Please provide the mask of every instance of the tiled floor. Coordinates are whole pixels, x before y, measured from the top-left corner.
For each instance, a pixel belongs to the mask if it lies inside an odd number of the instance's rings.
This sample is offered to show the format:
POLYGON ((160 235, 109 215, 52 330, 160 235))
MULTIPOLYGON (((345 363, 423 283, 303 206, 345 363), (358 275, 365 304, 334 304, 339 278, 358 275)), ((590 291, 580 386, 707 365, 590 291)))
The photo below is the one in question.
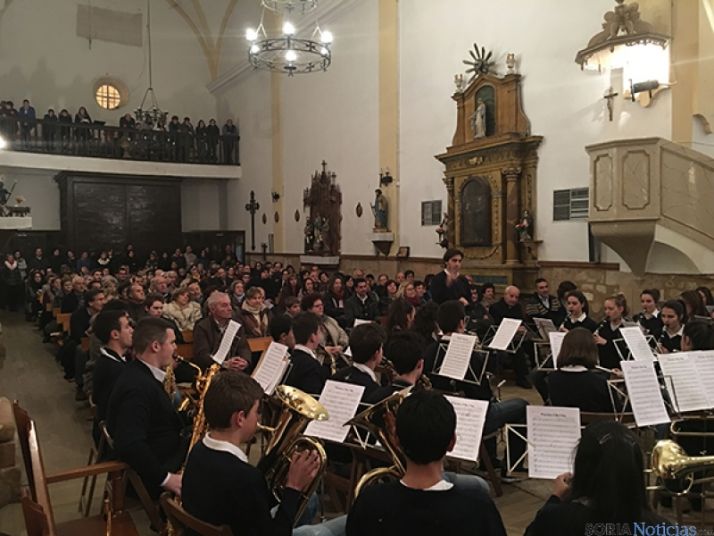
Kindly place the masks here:
MULTIPOLYGON (((0 395, 19 400, 37 424, 46 469, 48 473, 85 464, 90 444, 90 430, 89 411, 85 403, 74 402, 74 386, 64 381, 59 367, 55 362, 49 345, 43 345, 36 329, 17 315, 0 312, 4 342, 7 348, 5 363, 0 362, 0 395)), ((510 536, 522 535, 538 509, 549 496, 550 483, 544 481, 527 480, 517 483, 504 485, 504 494, 496 501, 510 536)), ((77 505, 81 481, 52 485, 51 498, 57 522, 77 517, 77 505)), ((0 510, 0 531, 13 536, 25 534, 24 523, 19 505, 10 505, 0 510)), ((507 387, 502 391, 503 398, 524 397, 532 403, 539 403, 536 392, 507 387)), ((142 534, 152 535, 142 511, 133 514, 142 534)))

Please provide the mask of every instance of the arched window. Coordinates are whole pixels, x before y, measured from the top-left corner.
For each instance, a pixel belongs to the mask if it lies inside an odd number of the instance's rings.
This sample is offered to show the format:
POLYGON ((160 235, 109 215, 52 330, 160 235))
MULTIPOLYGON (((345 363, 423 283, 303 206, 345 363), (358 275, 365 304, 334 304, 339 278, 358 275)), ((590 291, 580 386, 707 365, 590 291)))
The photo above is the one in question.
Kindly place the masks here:
POLYGON ((461 191, 460 246, 490 246, 492 242, 491 215, 491 189, 488 180, 482 177, 471 177, 464 184, 461 191))

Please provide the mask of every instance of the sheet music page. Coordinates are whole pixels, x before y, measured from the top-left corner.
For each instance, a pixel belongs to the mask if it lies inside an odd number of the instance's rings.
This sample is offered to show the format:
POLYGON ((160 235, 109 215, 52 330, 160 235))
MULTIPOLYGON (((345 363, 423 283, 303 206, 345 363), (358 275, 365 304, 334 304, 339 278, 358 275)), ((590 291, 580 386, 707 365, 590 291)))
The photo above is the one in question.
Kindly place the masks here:
POLYGON ((642 361, 622 361, 621 365, 634 415, 638 427, 666 423, 670 422, 655 371, 654 362, 642 361))
POLYGON ((528 463, 528 473, 530 478, 552 479, 566 472, 572 472, 575 450, 581 435, 580 412, 579 408, 552 407, 546 406, 527 406, 528 463))
POLYGON ((623 327, 619 329, 631 354, 633 359, 639 361, 655 361, 655 357, 642 331, 639 326, 634 327, 623 327))
POLYGON ((448 456, 469 461, 477 461, 480 447, 483 429, 485 422, 486 415, 489 405, 488 401, 475 400, 457 397, 446 396, 447 400, 451 403, 455 411, 457 419, 456 428, 456 441, 454 449, 449 453, 447 453, 448 456))
POLYGON ((351 427, 344 425, 356 415, 364 389, 364 387, 344 382, 328 380, 318 400, 327 408, 329 419, 325 421, 311 421, 305 431, 305 435, 324 439, 340 443, 344 442, 351 427))
POLYGON ((548 333, 551 348, 553 364, 553 368, 557 368, 557 359, 561 349, 564 337, 567 333, 555 331, 548 333))
POLYGON ((219 348, 215 354, 211 357, 219 364, 222 364, 228 356, 230 350, 234 339, 241 325, 241 324, 233 320, 230 320, 221 340, 219 348))
POLYGON ((489 346, 491 348, 506 351, 522 322, 523 321, 514 319, 504 318, 498 328, 489 346))
POLYGON ((352 355, 351 350, 349 346, 348 346, 344 349, 343 354, 346 356, 352 358, 352 355))
POLYGON ((698 370, 696 356, 689 353, 674 353, 672 354, 664 354, 659 361, 664 378, 671 377, 671 387, 667 384, 671 402, 679 412, 696 411, 712 408, 698 370))
POLYGON ((540 335, 544 340, 548 340, 548 334, 558 330, 552 320, 548 318, 533 318, 540 335))
POLYGON ((372 321, 361 319, 354 318, 353 328, 363 324, 370 324, 373 322, 372 321))
POLYGON ((263 387, 264 391, 267 395, 271 395, 278 383, 282 379, 289 362, 288 353, 288 347, 282 344, 273 341, 263 354, 258 364, 252 374, 252 377, 263 387))
POLYGON ((459 380, 463 380, 466 374, 471 358, 473 349, 477 340, 476 336, 456 333, 451 335, 447 349, 439 374, 440 375, 459 380))
POLYGON ((697 368, 697 372, 708 396, 710 404, 714 407, 714 351, 701 351, 699 352, 693 352, 695 359, 697 368))

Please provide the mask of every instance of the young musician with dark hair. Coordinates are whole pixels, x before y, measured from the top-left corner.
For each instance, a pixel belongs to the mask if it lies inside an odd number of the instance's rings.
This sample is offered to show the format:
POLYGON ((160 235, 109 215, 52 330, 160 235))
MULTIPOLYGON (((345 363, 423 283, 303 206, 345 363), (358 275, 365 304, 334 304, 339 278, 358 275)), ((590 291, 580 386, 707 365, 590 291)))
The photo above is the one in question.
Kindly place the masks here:
POLYGON ((669 353, 681 351, 684 328, 686 317, 685 306, 681 300, 669 300, 663 304, 660 314, 663 324, 663 328, 658 339, 658 348, 661 353, 669 353))
POLYGON ((277 315, 272 318, 269 325, 269 330, 271 338, 275 341, 286 346, 291 350, 295 347, 295 341, 294 334, 292 330, 292 319, 287 313, 282 315, 277 315))
POLYGON ((444 478, 444 457, 455 445, 456 415, 452 406, 443 395, 432 391, 421 391, 412 394, 403 401, 396 416, 396 433, 407 461, 405 474, 400 481, 374 485, 366 488, 357 498, 347 518, 347 536, 391 536, 397 534, 413 534, 502 536, 506 534, 499 512, 491 499, 478 488, 466 488, 453 484, 444 478))
POLYGON ((362 401, 370 403, 380 400, 385 397, 379 392, 381 388, 376 376, 375 369, 381 363, 383 356, 383 348, 386 338, 383 328, 376 324, 361 324, 353 329, 348 339, 353 361, 352 365, 339 370, 334 374, 333 379, 365 387, 362 397, 362 401))
POLYGON ((557 370, 548 374, 547 379, 549 398, 550 402, 553 406, 576 407, 582 411, 611 413, 615 410, 611 401, 607 382, 609 375, 596 369, 598 362, 598 351, 593 339, 591 332, 584 328, 575 328, 565 335, 560 352, 556 359, 557 365, 557 370))
POLYGON ((645 483, 643 455, 636 436, 623 425, 612 421, 600 421, 589 425, 584 430, 575 455, 573 474, 565 473, 555 479, 552 495, 526 530, 526 536, 570 536, 587 534, 586 528, 590 523, 626 524, 631 531, 634 523, 661 524, 667 522, 649 510, 645 483))
POLYGON ((463 252, 457 249, 450 248, 443 254, 444 270, 435 275, 431 281, 429 289, 433 301, 440 304, 446 301, 455 300, 461 301, 464 305, 468 305, 471 301, 470 285, 466 277, 460 274, 461 265, 463 260, 463 252))
POLYGON ((126 366, 126 353, 131 349, 133 342, 133 328, 128 313, 124 310, 104 310, 98 314, 93 323, 93 331, 101 343, 100 354, 96 361, 92 373, 92 397, 96 407, 93 432, 95 440, 99 440, 99 431, 98 424, 105 419, 110 396, 116 382, 126 366))
POLYGON ((139 475, 151 497, 158 498, 162 488, 181 495, 181 475, 176 473, 185 457, 187 444, 181 437, 182 422, 164 388, 165 368, 173 364, 173 355, 176 348, 174 332, 165 320, 157 318, 145 318, 139 322, 133 336, 133 343, 137 358, 126 366, 116 383, 110 397, 107 413, 107 427, 115 445, 115 449, 120 459, 128 463, 139 475))
POLYGON ((709 314, 706 309, 701 294, 694 290, 684 291, 680 296, 680 300, 683 301, 686 307, 686 316, 688 320, 695 316, 699 316, 708 318, 709 314))
POLYGON ((320 342, 319 319, 313 312, 302 312, 293 319, 292 327, 295 343, 290 358, 292 367, 285 381, 287 385, 295 387, 309 394, 318 395, 322 392, 326 381, 331 375, 330 363, 325 360, 321 362, 316 353, 320 342))
POLYGON ((593 334, 599 325, 589 317, 589 305, 587 299, 583 293, 577 290, 573 290, 568 292, 565 297, 565 301, 568 314, 561 326, 561 331, 569 331, 579 327, 585 328, 593 334))
MULTIPOLYGON (((254 437, 260 417, 260 404, 264 392, 255 380, 240 372, 229 370, 214 376, 204 398, 204 413, 209 429, 206 435, 190 452, 183 476, 182 502, 187 512, 203 521, 216 525, 228 525, 235 535, 275 536, 316 533, 310 525, 293 530, 301 494, 313 481, 319 468, 319 458, 313 450, 294 454, 288 471, 281 501, 273 516, 271 509, 276 503, 262 473, 250 464, 240 445, 249 443, 254 437)), ((343 533, 344 517, 319 528, 329 535, 343 533)))
POLYGON ((639 323, 644 330, 645 335, 652 335, 657 340, 662 332, 663 327, 663 323, 660 317, 660 312, 657 307, 660 297, 659 289, 646 289, 641 292, 640 299, 642 307, 642 311, 633 317, 633 320, 639 323))
POLYGON ((624 318, 628 313, 627 303, 624 295, 620 294, 607 298, 604 303, 604 310, 606 317, 595 332, 593 336, 598 347, 600 363, 603 367, 610 369, 619 368, 619 364, 621 360, 614 341, 622 338, 620 328, 624 326, 624 318))
POLYGON ((714 349, 714 325, 708 321, 698 320, 693 320, 686 323, 683 329, 681 347, 682 351, 695 351, 710 350, 714 349))

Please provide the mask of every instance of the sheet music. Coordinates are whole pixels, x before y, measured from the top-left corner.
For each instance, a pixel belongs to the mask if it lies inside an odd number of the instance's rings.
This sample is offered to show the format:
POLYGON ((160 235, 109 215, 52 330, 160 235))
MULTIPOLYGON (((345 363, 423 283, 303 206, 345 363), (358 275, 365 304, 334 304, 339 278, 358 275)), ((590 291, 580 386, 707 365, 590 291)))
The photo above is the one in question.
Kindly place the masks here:
POLYGON ((696 411, 712 408, 698 371, 696 356, 689 353, 664 354, 659 360, 661 369, 665 378, 671 377, 671 387, 667 383, 670 398, 674 406, 679 412, 696 411))
POLYGON ((273 341, 263 354, 258 364, 252 374, 252 376, 261 386, 267 395, 271 395, 282 378, 289 363, 288 352, 288 347, 282 344, 273 341))
POLYGON ((639 326, 634 327, 624 327, 620 328, 620 332, 634 360, 641 361, 655 361, 655 357, 642 331, 639 326))
POLYGON ((349 346, 348 346, 344 349, 343 354, 346 356, 352 358, 352 355, 351 350, 349 346))
POLYGON ((446 396, 447 400, 451 403, 454 408, 457 417, 456 430, 456 442, 453 450, 448 455, 452 457, 470 461, 477 461, 480 447, 483 429, 485 422, 486 415, 489 405, 488 401, 475 400, 457 397, 446 396))
POLYGON ((540 335, 544 340, 548 340, 548 334, 558 330, 552 320, 548 318, 533 318, 540 335))
POLYGON ((356 318, 354 320, 353 327, 356 327, 363 324, 370 324, 373 322, 369 320, 360 319, 356 318))
POLYGON ((552 479, 566 472, 572 472, 575 450, 581 435, 580 412, 579 408, 574 408, 539 406, 527 406, 528 463, 529 478, 537 478, 552 479))
POLYGON ((463 380, 469 367, 473 349, 477 341, 477 336, 455 333, 451 335, 444 359, 438 374, 440 375, 459 380, 463 380))
POLYGON ((365 387, 343 382, 327 380, 319 400, 328 411, 329 419, 325 421, 311 421, 305 431, 305 435, 342 443, 346 438, 350 427, 344 424, 354 417, 358 409, 363 392, 365 387))
POLYGON ((489 346, 491 348, 506 351, 512 340, 522 323, 522 321, 514 319, 504 318, 498 328, 489 346))
POLYGON ((566 333, 556 331, 548 333, 551 348, 553 364, 553 368, 557 368, 557 359, 559 355, 562 345, 566 333))
POLYGON ((621 365, 624 376, 628 394, 636 423, 640 427, 671 422, 665 407, 654 367, 654 362, 642 361, 622 361, 621 365))
POLYGON ((697 368, 697 372, 708 396, 710 405, 714 406, 714 351, 702 351, 700 352, 694 352, 695 359, 697 368))
POLYGON ((233 320, 230 320, 221 340, 219 348, 215 354, 211 357, 219 364, 222 364, 228 356, 230 350, 234 339, 241 325, 241 324, 233 320))

